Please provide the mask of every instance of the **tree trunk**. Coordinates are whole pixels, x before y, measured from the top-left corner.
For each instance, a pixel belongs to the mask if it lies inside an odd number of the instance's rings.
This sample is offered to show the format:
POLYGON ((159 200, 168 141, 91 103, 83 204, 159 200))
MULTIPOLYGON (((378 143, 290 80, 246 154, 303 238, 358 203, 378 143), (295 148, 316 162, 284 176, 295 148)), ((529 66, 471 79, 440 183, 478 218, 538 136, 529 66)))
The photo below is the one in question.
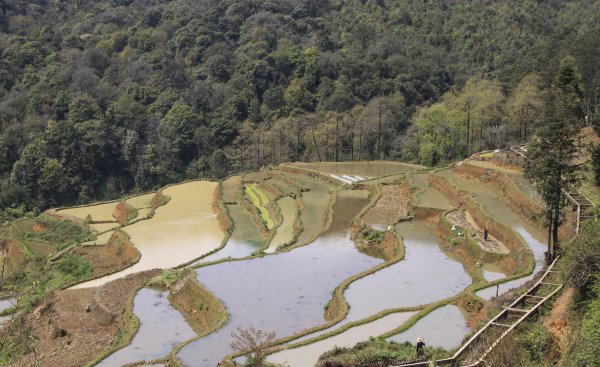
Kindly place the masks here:
POLYGON ((554 259, 554 255, 558 249, 559 243, 559 239, 558 235, 560 220, 560 204, 557 203, 556 206, 554 215, 553 232, 553 258, 551 259, 554 259))
POLYGON ((315 127, 311 125, 312 134, 313 140, 317 154, 319 162, 322 162, 321 156, 319 150, 315 135, 314 128, 315 127))
POLYGON ((551 210, 548 214, 548 231, 547 246, 548 244, 547 256, 548 262, 551 262, 553 258, 553 250, 552 241, 553 235, 552 237, 553 221, 553 216, 551 210))
POLYGON ((360 161, 362 157, 362 124, 359 131, 359 153, 358 160, 360 161))
POLYGON ((381 99, 379 100, 378 117, 378 128, 377 147, 377 152, 378 156, 377 159, 379 159, 381 154, 381 134, 382 112, 381 99))
POLYGON ((340 135, 339 126, 339 115, 337 111, 336 113, 336 125, 335 144, 335 161, 338 162, 339 162, 339 152, 338 148, 339 142, 339 133, 340 135))

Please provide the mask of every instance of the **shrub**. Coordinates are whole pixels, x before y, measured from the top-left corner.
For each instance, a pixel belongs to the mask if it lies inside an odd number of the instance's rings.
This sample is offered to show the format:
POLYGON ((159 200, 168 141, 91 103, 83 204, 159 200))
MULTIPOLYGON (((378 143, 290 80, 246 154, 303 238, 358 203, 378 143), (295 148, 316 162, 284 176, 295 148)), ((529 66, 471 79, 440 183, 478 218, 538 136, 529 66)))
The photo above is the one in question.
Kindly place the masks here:
POLYGON ((92 274, 92 266, 91 262, 78 255, 69 255, 71 254, 65 256, 57 263, 57 267, 64 275, 73 280, 79 280, 84 279, 88 277, 92 274))
POLYGON ((576 287, 585 295, 588 291, 589 286, 595 281, 596 274, 600 273, 600 225, 596 222, 590 220, 583 223, 579 231, 579 235, 563 248, 564 256, 565 280, 571 285, 576 287))

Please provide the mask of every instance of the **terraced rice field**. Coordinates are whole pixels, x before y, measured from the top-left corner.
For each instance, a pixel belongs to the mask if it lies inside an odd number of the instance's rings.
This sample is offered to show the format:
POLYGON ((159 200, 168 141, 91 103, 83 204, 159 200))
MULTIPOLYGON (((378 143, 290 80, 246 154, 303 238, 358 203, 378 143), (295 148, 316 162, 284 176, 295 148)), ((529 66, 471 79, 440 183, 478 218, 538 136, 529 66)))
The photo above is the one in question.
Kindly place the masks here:
POLYGON ((420 166, 411 165, 402 163, 381 161, 376 161, 372 162, 340 162, 306 163, 294 164, 298 167, 326 173, 338 175, 343 175, 360 176, 364 178, 371 178, 385 176, 413 171, 420 169, 420 166))
POLYGON ((418 193, 416 197, 417 205, 421 207, 442 209, 446 210, 451 209, 454 207, 448 198, 442 193, 436 189, 431 187, 427 182, 428 174, 414 174, 410 176, 411 183, 417 187, 421 192, 418 193))
MULTIPOLYGON (((385 335, 388 340, 414 342, 415 337, 423 337, 429 345, 455 349, 470 330, 467 326, 467 315, 452 300, 472 284, 473 278, 459 258, 445 251, 444 240, 436 235, 436 220, 441 220, 443 211, 453 209, 450 198, 428 184, 427 173, 403 175, 419 167, 400 165, 367 162, 350 169, 348 164, 321 164, 303 165, 327 174, 392 175, 364 181, 368 184, 378 184, 386 179, 395 182, 395 186, 386 185, 380 204, 366 211, 370 199, 366 190, 340 190, 338 186, 304 174, 275 170, 230 177, 222 183, 221 197, 234 228, 224 246, 219 248, 223 234, 219 229, 211 209, 216 183, 198 182, 172 186, 162 191, 172 199, 169 203, 157 209, 154 218, 123 227, 142 254, 142 261, 123 272, 80 285, 84 287, 94 286, 142 269, 175 266, 212 251, 217 251, 196 263, 197 280, 223 302, 229 313, 229 320, 223 328, 199 339, 185 325, 185 318, 177 310, 171 309, 160 292, 142 289, 135 298, 134 309, 142 324, 131 345, 117 352, 102 362, 103 366, 121 365, 165 356, 181 342, 176 357, 186 366, 212 367, 230 352, 231 330, 253 324, 264 330, 276 331, 278 338, 296 336, 283 344, 285 349, 270 356, 268 361, 302 367, 314 365, 320 354, 334 347, 350 346, 371 336, 385 335), (386 231, 393 216, 406 216, 413 207, 409 205, 438 209, 430 219, 400 222, 389 229, 401 237, 405 257, 388 262, 360 253, 351 238, 351 223, 359 212, 363 214, 362 220, 372 227, 386 231), (332 300, 332 292, 342 284, 344 301, 349 305, 349 312, 339 315, 336 323, 328 324, 324 311, 332 300), (401 213, 382 208, 395 200, 406 206, 401 213), (156 338, 156 326, 165 321, 174 326, 156 338), (242 204, 245 194, 258 211, 252 212, 242 204), (267 236, 257 223, 258 214, 273 237, 267 236), (409 189, 402 191, 399 184, 403 178, 410 179, 409 189), (407 323, 417 315, 421 318, 409 327, 407 323), (292 244, 300 223, 303 229, 292 244), (161 312, 146 313, 153 308, 161 312)), ((497 191, 458 175, 448 169, 434 174, 450 179, 460 188, 470 192, 489 214, 521 235, 534 253, 538 271, 544 248, 537 239, 541 234, 511 210, 497 191)), ((501 279, 507 276, 491 264, 483 264, 481 269, 487 282, 501 279)), ((501 286, 501 292, 530 278, 524 277, 501 286)), ((487 300, 496 286, 482 289, 477 294, 487 300)), ((149 198, 138 197, 129 203, 142 208, 149 198)), ((107 232, 94 242, 104 242, 112 232, 107 232)), ((104 207, 94 215, 106 215, 108 208, 104 207)), ((76 210, 79 216, 96 209, 76 210)))
POLYGON ((212 211, 212 204, 214 191, 217 187, 217 182, 195 181, 169 187, 162 191, 171 198, 167 205, 157 208, 154 216, 150 219, 137 222, 123 229, 131 236, 131 241, 141 253, 141 260, 134 265, 120 272, 95 280, 79 284, 76 288, 81 288, 98 286, 133 273, 156 268, 169 268, 183 264, 219 248, 223 234, 212 211))
POLYGON ((303 230, 296 242, 298 244, 304 244, 312 242, 317 234, 321 231, 325 215, 332 197, 332 188, 324 182, 306 176, 286 173, 285 175, 294 179, 311 190, 302 194, 302 200, 304 208, 300 217, 303 226, 303 230))
POLYGON ((266 251, 267 253, 271 253, 281 246, 292 243, 294 235, 294 225, 296 221, 296 217, 297 209, 295 200, 289 197, 285 197, 278 200, 277 203, 280 209, 283 220, 271 242, 270 246, 266 251))
POLYGON ((116 206, 117 202, 111 202, 103 204, 86 206, 74 208, 62 209, 57 211, 59 214, 75 216, 83 220, 89 215, 93 221, 97 221, 114 220, 112 214, 116 206))

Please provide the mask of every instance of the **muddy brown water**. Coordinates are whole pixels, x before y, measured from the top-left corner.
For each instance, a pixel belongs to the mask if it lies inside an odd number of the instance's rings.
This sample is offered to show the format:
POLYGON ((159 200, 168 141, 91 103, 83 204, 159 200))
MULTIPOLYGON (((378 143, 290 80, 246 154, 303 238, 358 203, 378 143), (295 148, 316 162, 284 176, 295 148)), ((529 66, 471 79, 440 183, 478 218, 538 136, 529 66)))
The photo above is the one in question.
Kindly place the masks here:
POLYGON ((198 269, 198 280, 224 302, 230 315, 228 323, 221 329, 184 347, 177 355, 186 366, 215 366, 226 354, 230 353, 231 332, 238 327, 246 328, 252 324, 261 330, 276 331, 278 339, 324 323, 323 307, 330 298, 333 289, 345 279, 380 264, 381 260, 364 255, 357 251, 349 237, 349 221, 369 202, 365 193, 342 191, 338 194, 333 224, 330 229, 313 243, 289 252, 250 260, 217 264, 198 269))
POLYGON ((136 294, 134 301, 134 313, 140 320, 140 328, 132 340, 131 344, 109 356, 97 365, 101 367, 112 367, 143 360, 152 360, 167 355, 177 344, 194 337, 195 333, 178 310, 172 307, 167 297, 170 292, 162 292, 147 288, 143 288, 136 294))
POLYGON ((91 216, 92 220, 97 221, 111 220, 115 220, 112 214, 118 202, 111 202, 102 204, 73 208, 62 209, 57 211, 58 214, 74 216, 79 218, 83 220, 89 215, 91 216))
POLYGON ((433 311, 415 323, 415 325, 403 332, 387 339, 388 341, 392 341, 400 343, 409 342, 415 345, 417 337, 423 339, 427 346, 436 347, 440 347, 449 350, 459 347, 461 345, 464 338, 470 331, 463 313, 460 308, 454 305, 447 305, 433 311))
POLYGON ((192 260, 219 247, 224 235, 219 227, 216 217, 212 212, 213 193, 217 185, 215 182, 195 181, 171 186, 163 190, 164 194, 172 198, 169 203, 156 209, 155 214, 151 219, 141 221, 123 228, 131 237, 132 242, 142 255, 138 263, 124 270, 111 275, 77 285, 73 288, 82 288, 98 286, 133 273, 158 268, 171 268, 192 260))
POLYGON ((137 209, 146 208, 150 207, 151 203, 151 201, 157 193, 148 193, 150 194, 145 194, 133 197, 126 200, 127 203, 131 205, 135 208, 137 209))
POLYGON ((304 163, 294 164, 293 166, 299 167, 331 174, 345 174, 353 176, 361 176, 365 178, 370 178, 384 176, 412 171, 419 169, 420 167, 394 162, 376 161, 374 162, 342 162, 304 163))
POLYGON ((371 336, 375 337, 403 324, 417 312, 406 312, 388 315, 370 323, 354 327, 344 332, 334 336, 302 347, 286 350, 273 354, 268 357, 269 362, 276 363, 291 367, 299 367, 314 366, 322 354, 337 347, 342 348, 355 346, 358 343, 366 340, 371 336))

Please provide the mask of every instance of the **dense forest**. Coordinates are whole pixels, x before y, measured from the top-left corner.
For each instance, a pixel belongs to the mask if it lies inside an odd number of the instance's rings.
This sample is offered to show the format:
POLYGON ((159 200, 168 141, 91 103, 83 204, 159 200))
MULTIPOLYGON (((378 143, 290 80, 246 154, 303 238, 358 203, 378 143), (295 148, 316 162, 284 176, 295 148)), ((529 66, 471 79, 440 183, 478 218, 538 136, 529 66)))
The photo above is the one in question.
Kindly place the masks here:
POLYGON ((53 206, 117 197, 126 192, 142 191, 187 178, 220 178, 231 172, 247 170, 287 161, 334 161, 393 159, 438 166, 481 150, 499 148, 529 139, 539 121, 542 100, 562 59, 581 73, 584 112, 588 119, 598 119, 600 92, 600 1, 513 1, 283 0, 98 0, 0 0, 0 210, 8 217, 53 206))

